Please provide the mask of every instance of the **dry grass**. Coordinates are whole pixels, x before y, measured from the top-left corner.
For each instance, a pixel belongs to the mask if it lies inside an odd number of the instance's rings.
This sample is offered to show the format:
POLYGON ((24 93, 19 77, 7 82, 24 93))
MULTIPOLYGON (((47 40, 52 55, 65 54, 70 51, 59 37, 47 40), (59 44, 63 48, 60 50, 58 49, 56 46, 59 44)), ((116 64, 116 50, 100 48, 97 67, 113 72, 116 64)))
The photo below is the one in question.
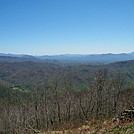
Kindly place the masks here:
POLYGON ((117 123, 113 123, 110 121, 106 121, 102 122, 93 120, 94 121, 86 122, 85 125, 83 125, 77 128, 72 128, 67 130, 55 131, 50 131, 43 133, 39 133, 42 134, 134 134, 134 122, 124 123, 121 124, 117 123))

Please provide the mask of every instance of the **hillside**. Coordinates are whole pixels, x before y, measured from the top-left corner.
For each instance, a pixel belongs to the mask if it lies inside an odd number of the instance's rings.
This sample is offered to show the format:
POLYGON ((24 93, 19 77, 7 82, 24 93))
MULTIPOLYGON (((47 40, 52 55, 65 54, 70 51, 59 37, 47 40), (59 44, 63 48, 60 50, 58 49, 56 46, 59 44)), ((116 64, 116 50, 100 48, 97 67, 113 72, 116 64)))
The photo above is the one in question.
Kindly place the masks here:
POLYGON ((23 88, 30 89, 37 87, 42 84, 47 82, 58 81, 60 87, 63 87, 64 83, 68 81, 69 82, 71 83, 74 89, 83 89, 88 88, 88 85, 89 81, 96 70, 104 68, 107 69, 109 74, 114 77, 118 71, 126 75, 129 84, 133 84, 134 78, 134 61, 125 61, 123 62, 118 62, 106 65, 96 66, 86 65, 82 65, 67 67, 63 67, 57 64, 46 62, 40 63, 42 62, 16 62, 12 63, 8 62, 1 62, 0 65, 0 83, 3 85, 9 86, 10 87, 14 85, 15 86, 19 86, 23 88))
POLYGON ((98 66, 88 65, 62 66, 61 65, 47 62, 33 62, 29 61, 27 62, 1 62, 0 65, 0 114, 0 132, 8 134, 20 133, 24 134, 32 130, 37 130, 37 132, 45 132, 49 130, 51 131, 47 133, 63 133, 63 127, 66 133, 72 133, 76 134, 82 131, 86 133, 91 132, 125 132, 133 128, 133 124, 127 124, 119 128, 115 128, 114 124, 107 122, 107 124, 102 123, 94 126, 90 126, 89 124, 85 124, 85 122, 89 122, 93 120, 111 119, 117 115, 118 115, 125 109, 130 107, 134 104, 133 100, 134 96, 133 83, 134 61, 127 61, 98 66), (73 127, 66 128, 66 124, 73 127), (107 130, 102 128, 108 128, 107 130))
POLYGON ((63 129, 65 128, 61 128, 61 130, 60 130, 54 131, 50 131, 42 133, 38 133, 41 134, 64 134, 62 133, 69 134, 133 134, 134 132, 134 123, 130 122, 132 123, 123 123, 119 124, 117 123, 113 123, 110 121, 103 121, 105 122, 101 121, 103 122, 97 121, 91 121, 86 123, 84 123, 86 124, 78 127, 80 128, 74 128, 73 125, 71 129, 71 123, 70 125, 70 129, 66 130, 62 130, 63 129))
POLYGON ((0 63, 0 80, 5 82, 9 84, 11 86, 15 85, 18 86, 25 88, 29 88, 37 86, 47 81, 56 78, 58 74, 59 76, 64 70, 65 69, 59 68, 59 66, 55 64, 51 64, 46 62, 45 63, 33 62, 13 62, 15 63, 3 62, 5 63, 0 63))

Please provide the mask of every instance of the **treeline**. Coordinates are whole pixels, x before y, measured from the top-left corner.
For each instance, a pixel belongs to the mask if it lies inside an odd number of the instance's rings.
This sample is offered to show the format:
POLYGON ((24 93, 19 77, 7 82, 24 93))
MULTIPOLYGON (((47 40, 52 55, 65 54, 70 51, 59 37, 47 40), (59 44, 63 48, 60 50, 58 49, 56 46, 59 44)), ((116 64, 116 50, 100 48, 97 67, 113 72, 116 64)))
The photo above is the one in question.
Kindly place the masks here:
POLYGON ((126 76, 120 73, 116 74, 113 78, 108 75, 108 71, 105 69, 99 69, 91 78, 89 81, 89 89, 87 90, 78 91, 74 91, 71 83, 68 79, 63 83, 62 88, 58 85, 59 81, 56 81, 52 83, 46 83, 31 91, 23 90, 18 88, 14 88, 10 89, 11 88, 0 87, 0 133, 7 134, 18 134, 29 133, 33 130, 43 130, 54 129, 59 126, 61 126, 65 123, 77 121, 75 122, 84 122, 88 120, 95 119, 99 119, 110 118, 116 115, 126 108, 134 105, 134 88, 128 89, 124 89, 125 86, 126 76))

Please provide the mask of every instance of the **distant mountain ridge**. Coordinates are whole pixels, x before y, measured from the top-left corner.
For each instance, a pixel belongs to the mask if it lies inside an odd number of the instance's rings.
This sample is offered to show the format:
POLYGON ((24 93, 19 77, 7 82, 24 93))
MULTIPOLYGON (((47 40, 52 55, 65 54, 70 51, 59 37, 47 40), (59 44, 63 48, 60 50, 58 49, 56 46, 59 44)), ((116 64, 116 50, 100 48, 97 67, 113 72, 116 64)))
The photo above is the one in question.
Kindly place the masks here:
POLYGON ((122 61, 134 60, 134 52, 130 53, 126 53, 114 54, 110 53, 104 54, 72 54, 53 55, 49 55, 37 56, 21 54, 8 54, 0 53, 0 62, 4 62, 5 59, 5 62, 22 62, 26 61, 41 62, 47 61, 62 64, 74 65, 87 64, 98 65, 103 64, 107 64, 122 61))
POLYGON ((4 56, 15 57, 35 57, 31 55, 21 54, 13 54, 7 53, 9 54, 1 53, 0 52, 0 56, 4 56))

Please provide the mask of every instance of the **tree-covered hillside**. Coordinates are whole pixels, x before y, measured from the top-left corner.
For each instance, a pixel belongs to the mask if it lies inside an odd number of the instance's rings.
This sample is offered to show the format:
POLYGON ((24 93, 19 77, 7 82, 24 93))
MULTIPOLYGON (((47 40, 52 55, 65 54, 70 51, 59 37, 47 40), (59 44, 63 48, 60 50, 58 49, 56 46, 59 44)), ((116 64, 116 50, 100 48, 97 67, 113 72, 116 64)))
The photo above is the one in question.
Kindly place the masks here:
MULTIPOLYGON (((134 61, 119 62, 106 65, 97 66, 89 65, 61 66, 57 64, 46 62, 30 62, 1 62, 0 65, 0 129, 0 133, 5 134, 21 134, 30 133, 42 131, 55 130, 59 128, 69 129, 69 127, 66 128, 66 124, 70 125, 74 125, 75 127, 79 127, 78 123, 79 124, 83 124, 87 121, 96 120, 100 120, 104 119, 108 120, 118 115, 125 109, 134 106, 134 90, 133 85, 134 77, 134 61)), ((124 121, 130 121, 134 119, 128 118, 124 121)))
POLYGON ((97 70, 102 68, 107 70, 110 76, 110 77, 114 77, 118 72, 122 73, 126 76, 127 82, 129 82, 129 86, 133 85, 134 77, 134 61, 126 61, 122 62, 119 62, 106 65, 97 66, 87 65, 81 65, 66 67, 61 66, 57 64, 46 62, 42 63, 38 62, 12 62, 14 63, 6 62, 1 62, 0 65, 0 81, 1 85, 8 86, 6 87, 18 86, 22 88, 31 89, 37 87, 42 84, 48 82, 58 81, 59 87, 60 85, 61 89, 65 82, 70 82, 75 89, 87 89, 88 87, 88 83, 92 77, 92 74, 97 70))

